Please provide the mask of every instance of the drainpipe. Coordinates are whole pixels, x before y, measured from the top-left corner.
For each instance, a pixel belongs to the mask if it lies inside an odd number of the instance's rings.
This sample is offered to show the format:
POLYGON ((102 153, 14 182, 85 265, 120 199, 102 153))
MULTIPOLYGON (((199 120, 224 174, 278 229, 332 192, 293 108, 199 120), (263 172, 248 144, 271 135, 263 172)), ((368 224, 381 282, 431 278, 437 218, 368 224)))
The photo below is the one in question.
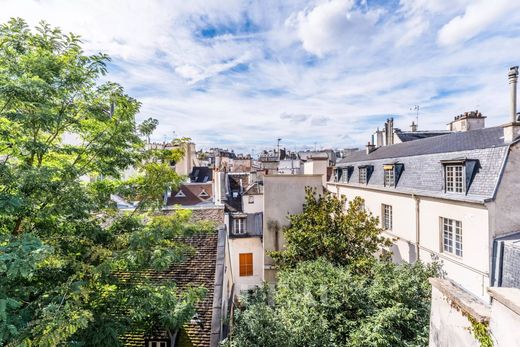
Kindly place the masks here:
POLYGON ((416 223, 416 238, 415 242, 416 250, 416 260, 420 260, 420 198, 414 194, 412 194, 412 198, 413 197, 415 201, 416 223))

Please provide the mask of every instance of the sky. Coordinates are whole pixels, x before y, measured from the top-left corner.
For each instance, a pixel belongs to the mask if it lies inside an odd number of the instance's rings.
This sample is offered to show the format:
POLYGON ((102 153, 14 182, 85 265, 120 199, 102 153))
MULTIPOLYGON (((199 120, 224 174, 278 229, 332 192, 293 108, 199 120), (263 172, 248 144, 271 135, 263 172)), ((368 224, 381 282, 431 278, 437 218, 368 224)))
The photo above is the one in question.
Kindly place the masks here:
POLYGON ((129 94, 143 103, 137 120, 153 117, 160 122, 153 140, 162 141, 177 136, 188 136, 201 148, 219 147, 233 149, 237 152, 250 152, 275 147, 279 137, 283 146, 292 150, 312 148, 343 148, 364 146, 377 126, 381 128, 387 118, 393 117, 395 126, 407 131, 416 116, 413 105, 419 105, 419 130, 443 129, 457 114, 478 109, 486 117, 487 127, 508 122, 509 94, 507 74, 509 66, 520 65, 520 0, 360 0, 276 1, 204 0, 158 1, 108 0, 0 0, 0 23, 12 17, 22 17, 32 26, 43 20, 68 32, 81 35, 87 55, 102 52, 112 56, 107 79, 121 84, 129 94))

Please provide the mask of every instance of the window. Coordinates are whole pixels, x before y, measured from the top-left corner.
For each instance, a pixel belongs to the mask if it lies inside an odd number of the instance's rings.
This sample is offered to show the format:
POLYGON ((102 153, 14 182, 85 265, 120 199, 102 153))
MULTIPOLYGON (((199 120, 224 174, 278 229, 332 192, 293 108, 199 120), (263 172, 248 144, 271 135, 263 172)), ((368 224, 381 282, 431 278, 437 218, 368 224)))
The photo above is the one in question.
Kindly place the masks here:
POLYGON ((393 166, 388 166, 390 167, 385 166, 384 169, 384 186, 388 187, 392 187, 395 186, 395 171, 393 166))
POLYGON ((167 341, 151 340, 149 341, 148 341, 146 346, 149 347, 168 347, 169 345, 167 341))
POLYGON ((239 275, 242 276, 252 276, 253 274, 253 254, 251 253, 240 253, 239 256, 239 275))
POLYGON ((463 253, 462 246, 462 222, 460 221, 441 217, 443 251, 462 257, 463 253))
POLYGON ((464 188, 463 179, 464 176, 463 171, 463 165, 445 165, 445 173, 446 191, 449 192, 462 193, 464 188))
POLYGON ((178 190, 180 191, 174 196, 178 198, 186 197, 186 196, 182 190, 178 190))
POLYGON ((365 167, 361 167, 363 168, 359 168, 359 183, 366 184, 367 182, 367 173, 368 169, 365 167))
POLYGON ((254 195, 249 195, 248 199, 248 203, 251 204, 255 203, 254 202, 254 195))
POLYGON ((244 234, 246 230, 246 219, 244 218, 233 218, 232 221, 232 232, 235 234, 244 234))
POLYGON ((392 206, 384 204, 382 204, 382 226, 384 230, 392 230, 392 206))
POLYGON ((200 193, 199 192, 199 197, 205 198, 210 196, 209 195, 205 190, 206 189, 202 189, 200 193))
POLYGON ((348 168, 344 168, 343 170, 342 168, 341 182, 348 182, 349 176, 350 176, 349 174, 349 170, 348 168))

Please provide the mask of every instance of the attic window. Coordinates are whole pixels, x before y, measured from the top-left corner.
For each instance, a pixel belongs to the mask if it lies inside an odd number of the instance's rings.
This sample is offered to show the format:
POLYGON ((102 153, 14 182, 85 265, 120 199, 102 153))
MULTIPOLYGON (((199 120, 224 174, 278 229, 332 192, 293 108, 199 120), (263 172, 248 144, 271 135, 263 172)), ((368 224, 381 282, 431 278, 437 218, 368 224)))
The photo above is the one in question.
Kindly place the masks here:
POLYGON ((444 165, 444 186, 445 192, 456 193, 463 193, 467 194, 473 180, 479 168, 479 160, 462 158, 464 159, 445 160, 440 162, 444 165))
POLYGON ((384 186, 387 187, 396 187, 402 173, 404 169, 404 164, 400 163, 394 163, 392 164, 387 164, 383 165, 384 177, 384 186))
POLYGON ((209 194, 204 190, 206 189, 202 189, 202 190, 199 195, 199 197, 209 197, 209 194))
POLYGON ((359 175, 358 179, 360 184, 367 184, 369 181, 373 170, 373 166, 371 165, 366 165, 362 166, 357 167, 359 171, 359 175))
POLYGON ((177 193, 176 193, 175 197, 180 198, 186 197, 186 196, 182 190, 178 190, 180 191, 177 193))

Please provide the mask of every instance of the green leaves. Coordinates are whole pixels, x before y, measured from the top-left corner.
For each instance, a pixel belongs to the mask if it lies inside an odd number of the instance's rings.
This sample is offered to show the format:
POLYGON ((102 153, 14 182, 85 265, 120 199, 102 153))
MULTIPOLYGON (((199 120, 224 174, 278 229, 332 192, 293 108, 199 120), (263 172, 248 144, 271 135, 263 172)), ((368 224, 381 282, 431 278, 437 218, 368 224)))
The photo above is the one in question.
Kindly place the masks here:
POLYGON ((150 136, 158 123, 150 119, 138 129, 135 119, 141 103, 127 95, 119 84, 99 81, 105 73, 108 56, 101 54, 87 56, 82 52, 79 37, 72 34, 67 35, 43 22, 32 32, 22 19, 13 19, 0 26, 0 345, 27 346, 79 345, 84 346, 114 346, 120 343, 119 338, 130 330, 148 328, 154 323, 172 328, 178 327, 191 318, 195 305, 206 293, 202 288, 179 289, 172 283, 150 282, 149 275, 155 270, 164 269, 186 258, 193 250, 182 242, 182 236, 193 234, 199 227, 187 223, 188 214, 182 213, 162 217, 152 214, 162 206, 164 193, 181 180, 167 164, 182 157, 182 150, 149 150, 139 135, 150 136), (111 200, 111 194, 124 193, 133 201, 140 201, 132 216, 121 214, 111 200), (121 172, 132 166, 137 168, 139 175, 128 182, 120 182, 121 172))
POLYGON ((292 267, 303 261, 314 260, 322 257, 335 264, 348 265, 355 263, 361 268, 374 259, 374 255, 380 248, 389 246, 389 241, 382 236, 378 220, 364 209, 362 199, 358 197, 349 202, 348 209, 344 211, 345 201, 339 199, 328 192, 316 197, 314 191, 308 188, 303 213, 289 216, 290 226, 283 230, 286 243, 285 251, 274 252, 270 254, 278 265, 292 267))
POLYGON ((230 346, 332 346, 350 346, 354 347, 374 346, 378 347, 413 346, 427 346, 429 321, 430 289, 427 278, 437 273, 436 265, 426 266, 421 263, 398 265, 386 262, 374 262, 365 274, 360 274, 355 264, 348 266, 337 266, 323 259, 304 262, 294 268, 281 271, 279 275, 279 281, 274 291, 267 286, 259 289, 244 301, 244 306, 235 311, 235 327, 228 342, 230 346), (269 340, 271 334, 275 337, 269 340))

